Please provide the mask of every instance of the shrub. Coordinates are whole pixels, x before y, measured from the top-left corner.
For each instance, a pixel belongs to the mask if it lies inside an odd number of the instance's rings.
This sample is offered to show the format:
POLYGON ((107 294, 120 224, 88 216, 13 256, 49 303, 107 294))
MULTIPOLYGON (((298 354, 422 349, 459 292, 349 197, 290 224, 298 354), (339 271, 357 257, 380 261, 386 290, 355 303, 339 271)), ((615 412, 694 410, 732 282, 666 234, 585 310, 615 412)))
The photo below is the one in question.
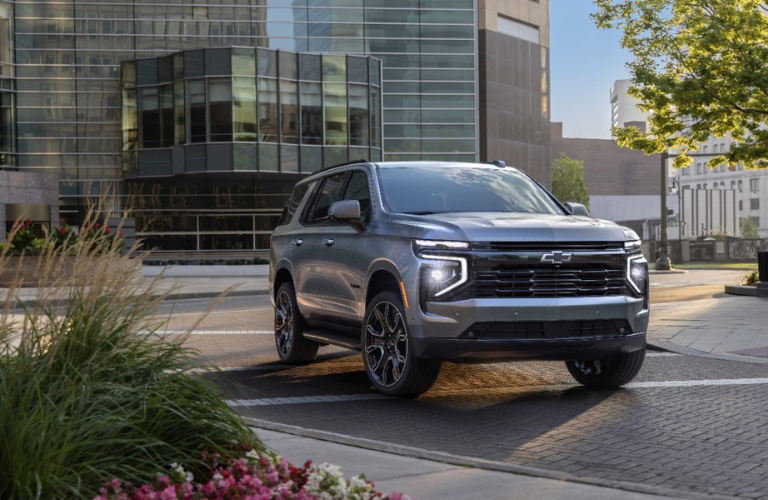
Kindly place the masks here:
POLYGON ((757 267, 751 269, 745 270, 745 271, 742 277, 742 285, 749 285, 756 286, 759 280, 759 272, 757 267))
MULTIPOLYGON (((254 434, 224 401, 220 391, 200 377, 185 374, 195 354, 182 346, 183 338, 173 341, 147 334, 163 325, 152 316, 164 296, 157 291, 157 279, 147 286, 139 279, 141 262, 121 255, 119 240, 96 226, 94 212, 90 212, 78 238, 65 237, 56 248, 50 234, 42 250, 43 284, 34 303, 21 306, 14 300, 16 286, 12 283, 0 316, 0 499, 92 498, 106 482, 117 476, 134 483, 153 482, 159 469, 173 462, 198 475, 207 470, 201 455, 205 449, 224 452, 231 443, 258 442, 254 434), (74 269, 68 281, 47 280, 67 257, 74 257, 74 269), (20 306, 23 314, 11 314, 20 306)), ((0 267, 7 265, 8 248, 4 246, 0 267)), ((13 234, 14 240, 24 228, 13 234)))

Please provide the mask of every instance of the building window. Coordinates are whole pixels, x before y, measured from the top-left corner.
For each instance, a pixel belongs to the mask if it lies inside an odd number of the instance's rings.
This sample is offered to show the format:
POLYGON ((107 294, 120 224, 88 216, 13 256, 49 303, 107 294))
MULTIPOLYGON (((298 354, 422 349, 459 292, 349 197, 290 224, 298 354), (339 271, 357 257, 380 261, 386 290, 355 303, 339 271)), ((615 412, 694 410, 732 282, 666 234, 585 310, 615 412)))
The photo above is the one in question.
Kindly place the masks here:
POLYGON ((187 125, 188 135, 188 142, 193 143, 201 143, 206 142, 206 126, 207 118, 205 96, 205 79, 197 79, 186 81, 186 115, 188 120, 187 125))
POLYGON ((750 199, 750 210, 759 210, 760 207, 759 200, 760 202, 759 198, 754 198, 750 199))
POLYGON ((743 191, 743 182, 740 178, 740 180, 738 180, 738 191, 741 192, 743 191))
POLYGON ((682 175, 690 175, 689 169, 690 168, 686 167, 682 169, 682 175))
POLYGON ((759 190, 759 178, 751 178, 750 181, 750 191, 754 193, 758 192, 759 190))
POLYGON ((216 79, 210 79, 208 87, 209 91, 210 140, 212 142, 232 142, 232 81, 228 78, 218 78, 216 79))
POLYGON ((158 99, 158 87, 139 88, 139 105, 140 127, 141 135, 139 139, 139 148, 156 148, 161 146, 161 140, 158 99))
POLYGON ((499 15, 497 19, 498 32, 536 44, 540 44, 540 34, 538 28, 531 26, 503 16, 499 15))

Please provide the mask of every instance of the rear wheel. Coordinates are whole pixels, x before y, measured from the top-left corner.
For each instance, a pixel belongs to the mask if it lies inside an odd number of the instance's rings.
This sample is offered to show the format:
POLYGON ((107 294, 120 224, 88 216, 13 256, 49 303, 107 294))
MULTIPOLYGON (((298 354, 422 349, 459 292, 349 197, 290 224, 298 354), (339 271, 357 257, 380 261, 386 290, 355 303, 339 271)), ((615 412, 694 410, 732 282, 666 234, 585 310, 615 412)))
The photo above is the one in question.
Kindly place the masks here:
POLYGON ((644 360, 646 349, 641 350, 626 354, 622 354, 611 357, 594 360, 578 360, 565 362, 567 369, 576 381, 588 387, 603 388, 616 388, 629 382, 637 375, 641 368, 644 360))
POLYGON ((362 343, 363 357, 367 375, 377 390, 384 394, 396 396, 416 395, 427 391, 434 383, 439 373, 441 362, 437 360, 414 358, 410 337, 407 327, 401 299, 398 294, 391 292, 382 292, 375 296, 367 307, 362 334, 362 343))
POLYGON ((275 304, 275 341, 278 354, 282 362, 299 364, 312 362, 316 357, 319 346, 317 342, 304 338, 302 334, 303 328, 303 320, 298 309, 294 287, 291 282, 286 282, 279 287, 275 304))

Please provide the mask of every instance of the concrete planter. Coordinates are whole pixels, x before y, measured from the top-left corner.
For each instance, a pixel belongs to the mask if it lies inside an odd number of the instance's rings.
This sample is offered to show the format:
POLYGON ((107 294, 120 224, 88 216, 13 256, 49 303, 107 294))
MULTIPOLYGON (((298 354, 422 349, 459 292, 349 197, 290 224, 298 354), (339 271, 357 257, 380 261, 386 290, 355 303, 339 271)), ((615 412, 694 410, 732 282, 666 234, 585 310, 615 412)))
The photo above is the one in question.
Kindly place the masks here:
MULTIPOLYGON (((37 287, 44 271, 45 264, 42 260, 46 257, 32 256, 25 256, 23 257, 7 257, 3 266, 0 270, 0 287, 9 287, 17 272, 19 272, 18 279, 15 286, 24 287, 37 287)), ((57 281, 69 278, 72 274, 75 263, 75 257, 66 257, 62 259, 57 259, 61 264, 58 268, 53 270, 48 278, 48 284, 57 281)))

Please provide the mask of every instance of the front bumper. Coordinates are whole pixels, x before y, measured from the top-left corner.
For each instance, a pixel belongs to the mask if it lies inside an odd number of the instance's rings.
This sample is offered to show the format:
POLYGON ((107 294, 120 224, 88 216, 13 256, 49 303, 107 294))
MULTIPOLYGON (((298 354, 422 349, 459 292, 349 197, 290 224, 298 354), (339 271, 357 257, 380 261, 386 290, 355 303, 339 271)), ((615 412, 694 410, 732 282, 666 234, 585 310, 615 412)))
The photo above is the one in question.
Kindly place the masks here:
POLYGON ((625 296, 595 297, 505 299, 477 299, 442 303, 428 302, 425 313, 420 307, 413 307, 407 312, 415 356, 464 362, 486 362, 529 359, 556 360, 595 359, 641 350, 645 345, 649 314, 645 299, 625 296))
POLYGON ((511 339, 501 340, 465 339, 442 340, 438 339, 423 339, 413 338, 414 354, 418 357, 439 359, 467 363, 483 363, 522 360, 560 360, 599 359, 629 353, 643 349, 646 344, 646 336, 644 332, 622 336, 566 338, 547 340, 511 339))

